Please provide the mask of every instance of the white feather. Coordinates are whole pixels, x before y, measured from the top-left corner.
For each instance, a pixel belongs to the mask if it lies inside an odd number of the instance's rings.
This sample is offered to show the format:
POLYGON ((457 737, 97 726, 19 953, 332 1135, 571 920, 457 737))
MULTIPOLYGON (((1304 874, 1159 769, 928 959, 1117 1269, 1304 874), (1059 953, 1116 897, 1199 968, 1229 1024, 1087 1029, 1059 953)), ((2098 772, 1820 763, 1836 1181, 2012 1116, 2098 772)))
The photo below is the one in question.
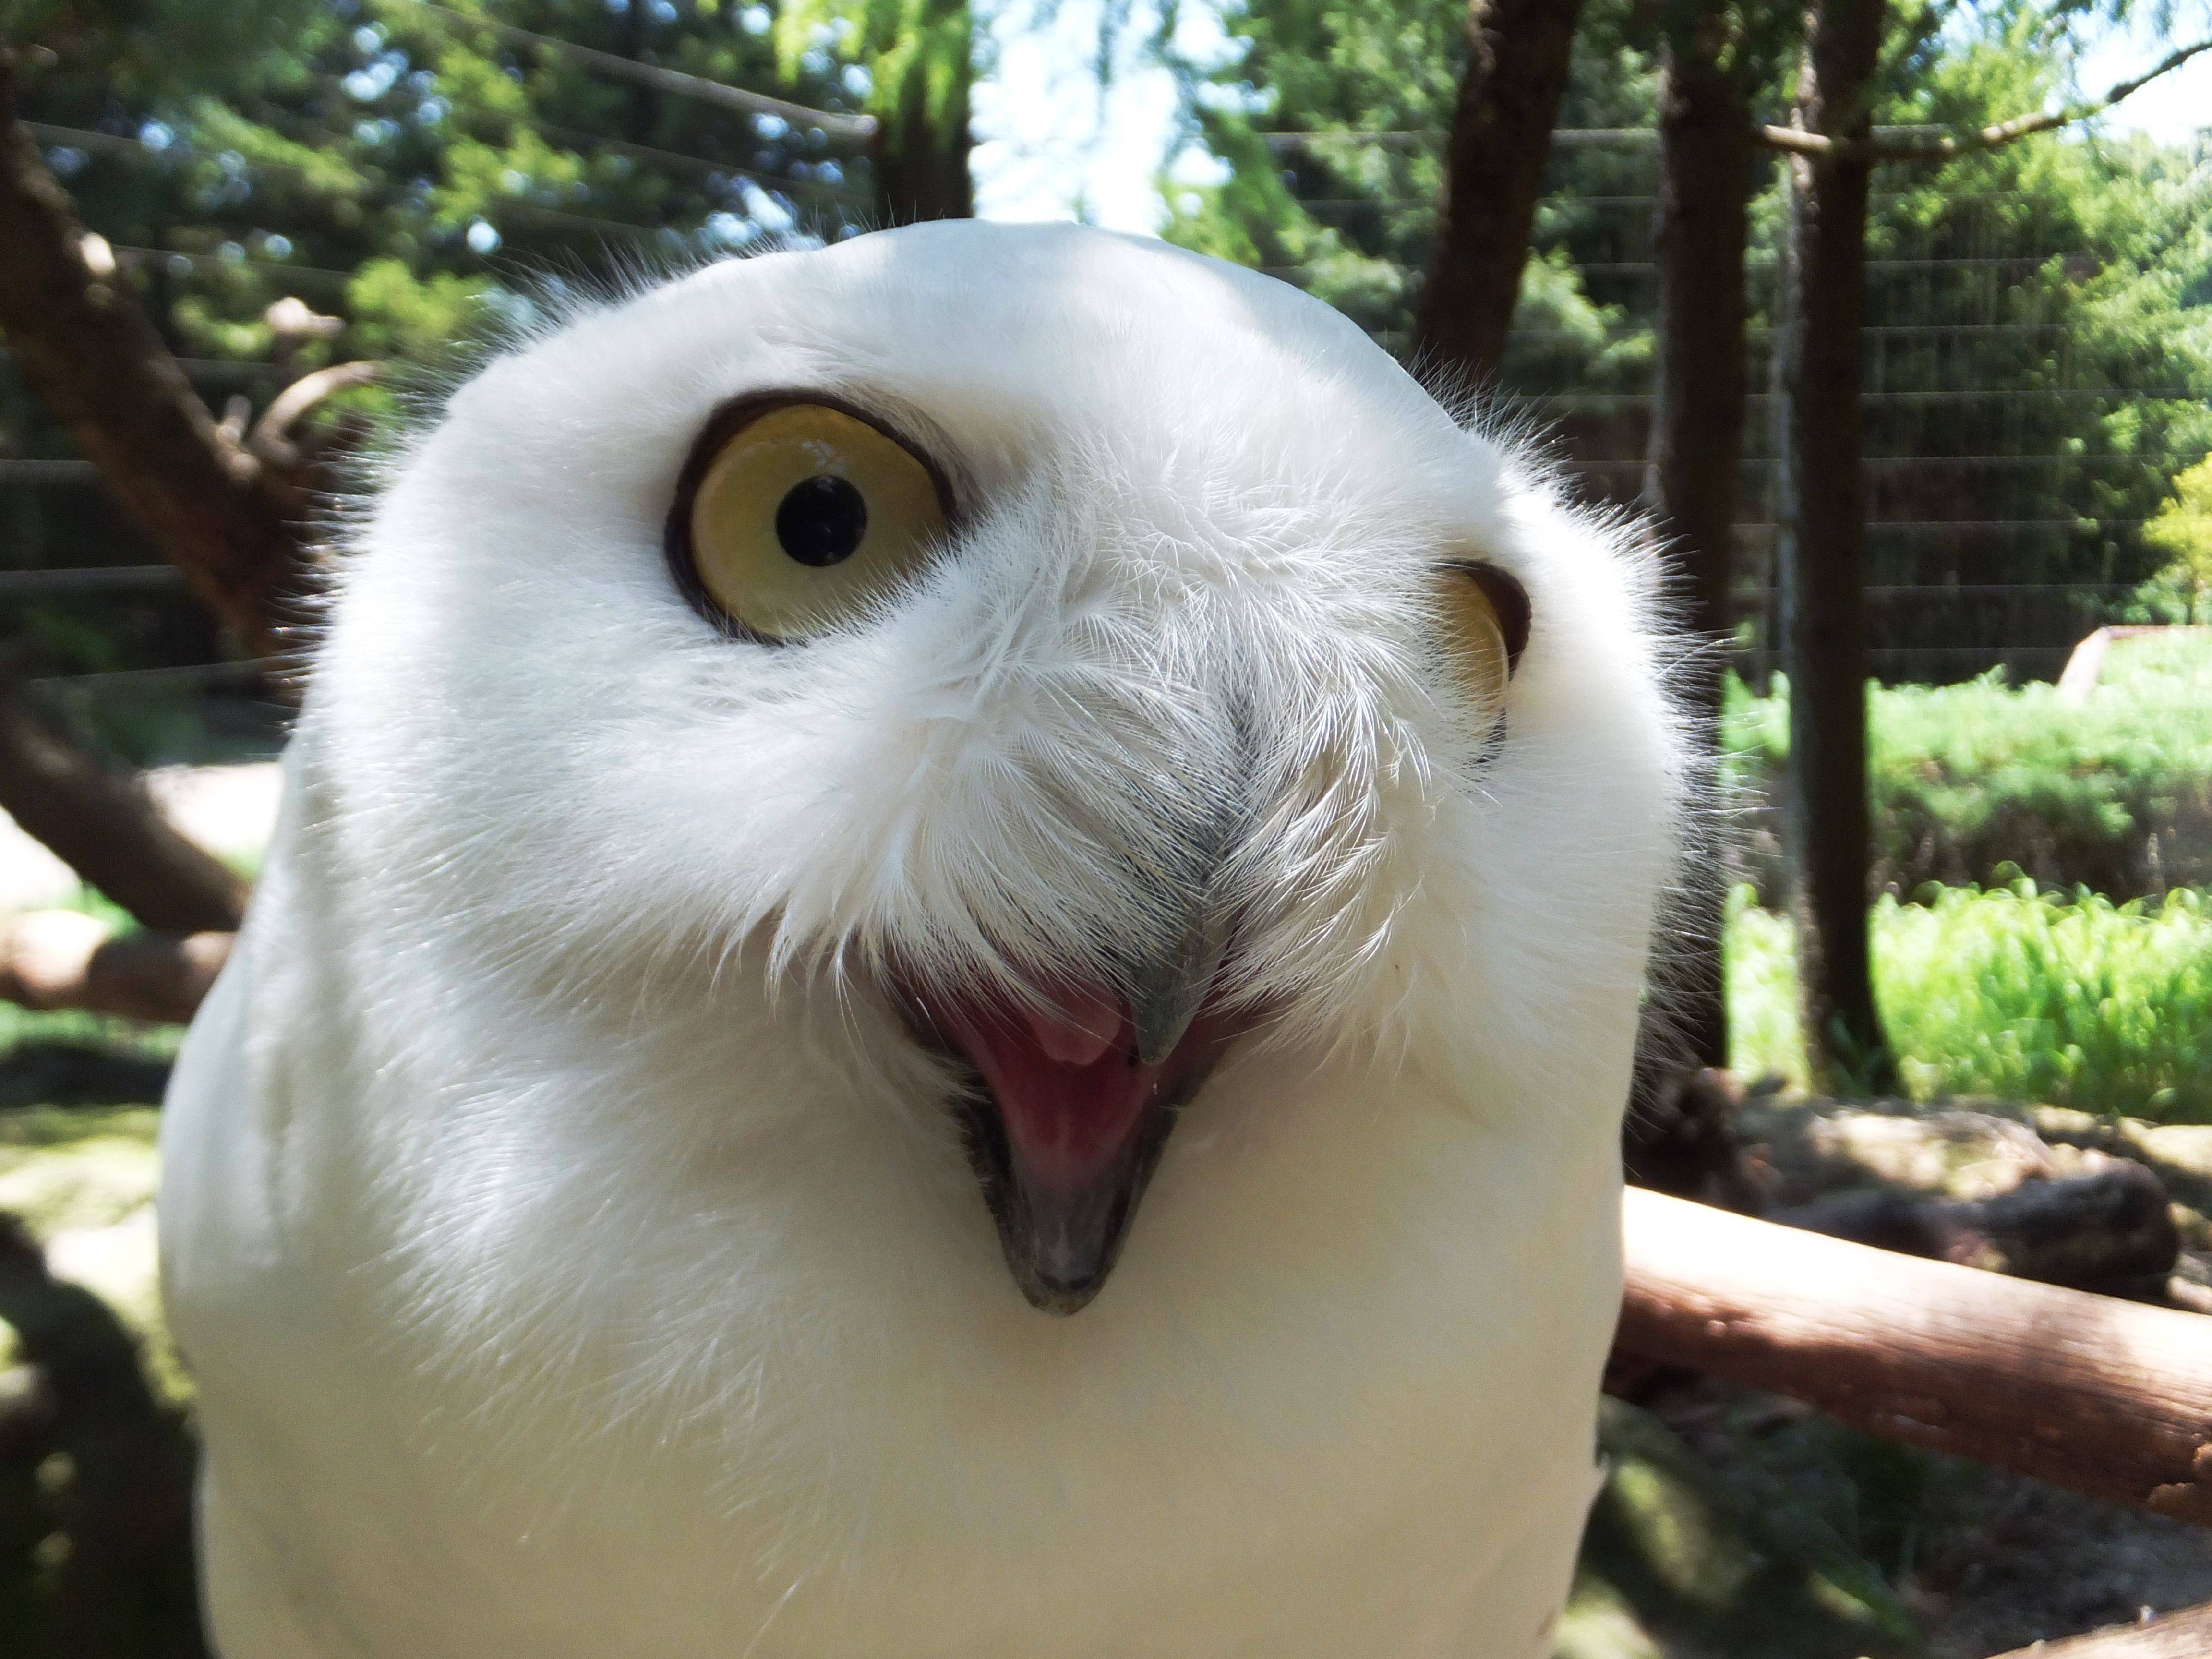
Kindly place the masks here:
POLYGON ((1159 246, 1076 229, 957 223, 723 264, 591 314, 491 365, 403 455, 349 556, 289 769, 286 813, 240 948, 186 1044, 164 1127, 163 1252, 171 1316, 202 1391, 208 1596, 224 1659, 762 1656, 1542 1659, 1591 1489, 1594 1397, 1618 1297, 1617 1139, 1652 907, 1674 855, 1686 760, 1660 686, 1648 588, 1625 527, 1574 514, 1512 453, 1460 426, 1348 322, 1284 285, 1159 246), (1215 811, 1238 768, 1259 782, 1233 877, 1255 927, 1242 958, 1248 1000, 1279 1018, 1234 1052, 1184 1115, 1105 1293, 1073 1320, 1041 1316, 1015 1291, 944 1102, 951 1079, 908 1037, 880 988, 884 956, 979 979, 1171 927, 1127 878, 1173 818, 1215 811), (921 585, 837 635, 782 650, 722 638, 671 584, 660 528, 695 434, 734 395, 806 388, 890 411, 927 434, 976 509, 921 585), (1436 568, 1473 553, 1526 586, 1534 629, 1496 738, 1437 649, 1436 568))

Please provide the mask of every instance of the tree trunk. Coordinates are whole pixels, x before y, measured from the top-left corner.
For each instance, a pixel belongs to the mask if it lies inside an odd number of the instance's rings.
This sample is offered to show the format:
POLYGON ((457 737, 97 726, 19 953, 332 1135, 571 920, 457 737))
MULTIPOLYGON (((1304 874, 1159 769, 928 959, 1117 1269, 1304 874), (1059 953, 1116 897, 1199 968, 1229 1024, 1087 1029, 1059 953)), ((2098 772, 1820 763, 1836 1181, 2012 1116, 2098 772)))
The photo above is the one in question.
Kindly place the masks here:
MULTIPOLYGON (((1785 665, 1790 684, 1791 751, 1787 785, 1802 1019, 1808 1059, 1816 1088, 1883 1091, 1894 1088, 1894 1069, 1872 992, 1869 913, 1870 850, 1867 785, 1867 652, 1861 367, 1867 214, 1872 163, 1863 159, 1792 156, 1786 319, 1779 332, 1784 530, 1778 552, 1785 665)), ((1826 0, 1812 20, 1795 120, 1808 131, 1863 140, 1870 136, 1869 93, 1883 26, 1884 0, 1826 0)))
POLYGON ((1936 1451, 1966 1457, 2200 1524, 2212 1526, 2212 1319, 1896 1254, 1761 1222, 1632 1188, 1623 1202, 1628 1277, 1618 1341, 1622 1351, 1808 1402, 1863 1431, 1936 1451))
POLYGON ((73 745, 40 720, 4 678, 0 678, 0 807, 88 882, 149 928, 183 933, 233 931, 239 926, 246 903, 246 885, 233 871, 162 820, 137 779, 110 770, 98 757, 73 745))
POLYGON ((891 83, 879 88, 878 123, 872 153, 878 216, 886 226, 974 216, 969 98, 973 82, 973 21, 966 0, 926 0, 921 18, 903 40, 885 43, 875 70, 891 83))
POLYGON ((194 591, 257 656, 278 656, 309 585, 303 552, 307 504, 301 494, 222 431, 189 385, 163 341, 128 291, 105 240, 87 234, 13 110, 14 54, 0 41, 0 328, 24 376, 133 519, 184 574, 194 591))
MULTIPOLYGON (((1686 622, 1701 635, 1725 637, 1733 625, 1734 530, 1747 402, 1745 264, 1753 151, 1748 105, 1735 76, 1718 62, 1725 5, 1706 0, 1662 46, 1659 102, 1662 173, 1655 237, 1659 279, 1654 416, 1644 494, 1647 505, 1659 518, 1688 577, 1686 622)), ((1692 880, 1668 915, 1680 938, 1667 943, 1666 1030, 1653 1035, 1679 1051, 1676 1064, 1724 1069, 1729 1058, 1722 938, 1725 893, 1717 868, 1692 880)), ((1718 755, 1725 657, 1716 650, 1692 661, 1683 687, 1703 753, 1718 755)))
POLYGON ((1426 369, 1443 371, 1471 388, 1488 383, 1498 373, 1526 260, 1534 209, 1564 89, 1581 0, 1471 0, 1468 25, 1468 56, 1446 147, 1439 213, 1413 330, 1412 360, 1426 369))

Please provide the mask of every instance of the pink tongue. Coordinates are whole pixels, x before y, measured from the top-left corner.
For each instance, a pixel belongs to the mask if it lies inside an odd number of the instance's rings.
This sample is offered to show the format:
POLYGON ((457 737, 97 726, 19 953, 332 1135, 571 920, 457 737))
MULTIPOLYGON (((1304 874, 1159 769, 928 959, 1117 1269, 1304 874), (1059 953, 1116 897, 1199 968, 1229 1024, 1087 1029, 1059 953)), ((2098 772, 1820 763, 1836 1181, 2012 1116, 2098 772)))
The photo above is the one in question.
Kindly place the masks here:
POLYGON ((1069 999, 1052 1015, 1016 1011, 1001 1004, 939 1006, 939 1018, 983 1076, 1000 1109, 1017 1171, 1041 1188, 1062 1195, 1079 1191, 1096 1179, 1127 1146, 1146 1108, 1161 1092, 1161 1069, 1135 1062, 1133 1027, 1118 1005, 1096 994, 1069 999))
POLYGON ((1118 1006, 1102 997, 1093 996, 1057 1015, 1025 1011, 1024 1022, 1037 1047, 1048 1059, 1078 1068, 1091 1066, 1113 1046, 1123 1021, 1118 1006))

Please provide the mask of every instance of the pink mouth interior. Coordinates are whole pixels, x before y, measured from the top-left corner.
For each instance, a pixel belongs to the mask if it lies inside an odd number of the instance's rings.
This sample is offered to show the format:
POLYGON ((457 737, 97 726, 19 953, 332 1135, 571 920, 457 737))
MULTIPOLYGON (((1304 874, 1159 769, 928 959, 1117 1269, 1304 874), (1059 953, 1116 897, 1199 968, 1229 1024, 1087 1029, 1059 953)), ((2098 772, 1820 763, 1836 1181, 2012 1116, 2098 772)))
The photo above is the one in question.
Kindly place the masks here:
POLYGON ((1203 1012, 1161 1065, 1139 1062, 1132 1018, 1119 999, 1086 990, 1054 998, 1048 1012, 1024 1008, 996 995, 975 1000, 932 998, 927 1006, 940 1030, 981 1071, 1000 1110, 1015 1165, 1027 1181, 1048 1194, 1072 1195, 1096 1181, 1131 1145, 1151 1109, 1226 1039, 1223 1021, 1203 1012))

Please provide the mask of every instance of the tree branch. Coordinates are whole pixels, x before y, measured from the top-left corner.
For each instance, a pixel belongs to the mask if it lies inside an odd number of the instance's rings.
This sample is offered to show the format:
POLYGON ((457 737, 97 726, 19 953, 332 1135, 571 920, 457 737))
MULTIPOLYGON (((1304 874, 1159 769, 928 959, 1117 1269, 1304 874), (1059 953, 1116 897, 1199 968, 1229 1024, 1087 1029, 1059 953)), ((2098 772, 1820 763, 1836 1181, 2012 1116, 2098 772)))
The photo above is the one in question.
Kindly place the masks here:
POLYGON ((256 655, 277 656, 310 583, 305 550, 306 499, 298 487, 223 431, 191 387, 161 337, 120 281, 112 251, 76 221, 69 198, 45 166, 35 141, 14 114, 14 52, 0 40, 0 328, 25 377, 135 521, 185 574, 191 588, 256 655))
POLYGON ((50 910, 27 913, 0 924, 0 998, 37 1011, 75 1009, 163 1023, 188 1024, 227 959, 236 936, 228 932, 112 933, 104 922, 76 911, 50 910))
POLYGON ((99 757, 71 744, 42 721, 4 678, 0 678, 0 808, 89 883, 149 928, 189 933, 236 929, 243 915, 246 887, 234 872, 162 820, 138 779, 112 771, 99 757))
POLYGON ((2141 76, 2114 84, 2102 98, 2052 112, 2025 115, 1974 131, 1919 140, 1839 138, 1790 126, 1763 125, 1754 129, 1755 142, 1768 149, 1815 158, 1878 161, 1937 161, 2000 148, 2027 137, 2069 125, 2106 111, 2154 80, 2212 47, 2212 38, 2179 48, 2141 76))
POLYGON ((2102 1498, 2132 1503, 2177 1518, 2212 1526, 2212 1319, 1876 1250, 1632 1188, 1624 1200, 1628 1279, 1618 1343, 1624 1351, 1814 1404, 1856 1428, 1917 1446, 1996 1465, 2102 1498))
POLYGON ((380 377, 383 365, 373 360, 352 360, 311 372, 291 383, 272 400, 244 441, 244 448, 264 462, 282 467, 297 466, 301 458, 290 436, 291 429, 319 403, 346 390, 372 382, 380 377))

